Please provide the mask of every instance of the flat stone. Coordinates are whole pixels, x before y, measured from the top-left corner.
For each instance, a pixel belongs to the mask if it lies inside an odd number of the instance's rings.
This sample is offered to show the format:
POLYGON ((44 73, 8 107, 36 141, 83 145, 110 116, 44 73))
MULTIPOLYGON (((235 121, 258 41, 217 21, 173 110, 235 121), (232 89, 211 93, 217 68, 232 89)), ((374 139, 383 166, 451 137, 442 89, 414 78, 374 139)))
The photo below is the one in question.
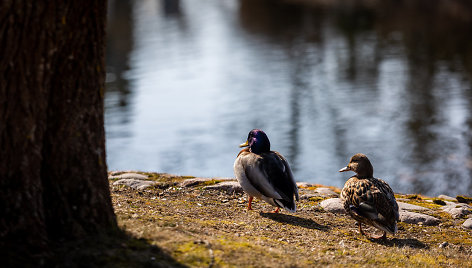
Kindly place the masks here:
POLYGON ((342 201, 340 198, 332 198, 324 200, 319 204, 324 210, 337 214, 346 214, 342 201))
POLYGON ((411 210, 424 211, 428 211, 431 210, 425 207, 420 206, 407 203, 401 202, 397 202, 398 205, 400 210, 411 210))
POLYGON ((444 201, 446 204, 446 206, 454 205, 458 204, 457 203, 450 201, 444 201))
POLYGON ((317 193, 322 196, 325 197, 329 197, 327 196, 334 197, 338 197, 338 194, 329 188, 324 187, 320 187, 315 189, 315 193, 317 193))
POLYGON ((107 178, 110 179, 130 179, 143 180, 147 180, 149 179, 148 176, 142 174, 136 173, 125 173, 118 175, 113 175, 113 172, 112 175, 107 178))
POLYGON ((243 191, 242 187, 240 186, 239 182, 235 181, 225 181, 216 184, 203 187, 203 189, 208 190, 220 190, 225 191, 228 193, 242 193, 243 191))
POLYGON ((306 188, 308 187, 312 187, 315 185, 305 182, 298 182, 296 183, 298 187, 306 188))
POLYGON ((456 198, 445 195, 440 195, 436 197, 439 199, 440 199, 448 201, 456 201, 457 203, 457 199, 456 198))
POLYGON ((472 213, 471 209, 472 207, 466 204, 460 203, 458 204, 454 203, 451 205, 447 205, 441 208, 443 211, 449 214, 454 218, 461 218, 466 216, 467 215, 472 213))
POLYGON ((213 178, 214 180, 221 181, 237 181, 237 180, 236 178, 228 177, 217 177, 213 178))
POLYGON ((114 182, 113 185, 125 185, 137 190, 143 190, 149 187, 153 186, 157 184, 157 182, 148 180, 144 180, 129 178, 131 179, 121 179, 114 182))
POLYGON ((411 224, 418 224, 422 223, 424 225, 438 225, 440 222, 440 220, 436 218, 435 217, 420 213, 412 212, 404 210, 400 210, 399 212, 400 216, 400 221, 403 222, 411 224))
POLYGON ((462 225, 463 227, 468 229, 472 229, 472 218, 468 218, 462 225))
POLYGON ((198 185, 215 179, 210 178, 190 178, 192 179, 187 179, 181 182, 180 185, 182 187, 190 187, 198 185))

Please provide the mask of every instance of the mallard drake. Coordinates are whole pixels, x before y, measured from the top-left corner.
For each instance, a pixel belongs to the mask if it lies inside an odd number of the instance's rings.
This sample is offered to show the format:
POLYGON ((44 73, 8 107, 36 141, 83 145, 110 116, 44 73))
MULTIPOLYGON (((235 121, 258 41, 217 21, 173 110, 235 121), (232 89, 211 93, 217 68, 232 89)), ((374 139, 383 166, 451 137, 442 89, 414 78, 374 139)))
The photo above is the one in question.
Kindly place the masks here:
POLYGON ((278 213, 281 207, 291 212, 296 212, 296 206, 294 197, 299 201, 298 189, 296 184, 290 167, 286 159, 280 153, 270 150, 270 142, 266 134, 261 129, 254 129, 249 132, 246 143, 240 145, 240 147, 247 147, 239 152, 234 164, 234 172, 236 177, 244 191, 249 196, 247 210, 252 210, 251 204, 254 197, 256 197, 263 200, 276 208, 275 213, 278 213))
POLYGON ((373 177, 373 167, 366 155, 360 153, 351 157, 349 164, 338 172, 354 171, 356 175, 351 177, 345 184, 341 192, 341 198, 343 202, 345 210, 358 222, 360 234, 368 236, 362 231, 362 223, 373 226, 383 231, 383 235, 377 237, 373 236, 371 238, 377 239, 381 238, 386 240, 386 233, 396 234, 397 228, 397 222, 399 219, 398 205, 395 198, 394 193, 389 185, 385 181, 373 177))

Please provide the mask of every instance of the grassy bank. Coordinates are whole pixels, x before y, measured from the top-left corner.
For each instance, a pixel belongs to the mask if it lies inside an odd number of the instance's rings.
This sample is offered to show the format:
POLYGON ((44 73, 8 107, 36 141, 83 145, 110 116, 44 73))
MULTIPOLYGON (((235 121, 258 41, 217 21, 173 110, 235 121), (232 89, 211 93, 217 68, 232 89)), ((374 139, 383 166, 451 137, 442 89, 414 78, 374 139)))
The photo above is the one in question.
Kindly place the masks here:
MULTIPOLYGON (((375 265, 437 267, 441 266, 460 267, 472 267, 472 232, 460 227, 460 222, 465 219, 455 219, 439 210, 440 206, 421 196, 398 196, 413 204, 431 208, 429 214, 441 219, 439 226, 424 226, 413 224, 399 223, 399 232, 395 237, 391 236, 384 242, 373 241, 359 235, 355 221, 345 215, 338 215, 323 211, 317 204, 325 198, 311 195, 317 187, 300 188, 301 196, 313 196, 301 200, 298 204, 299 211, 294 214, 283 213, 279 214, 265 213, 273 208, 261 201, 255 201, 252 211, 246 211, 247 200, 245 194, 203 189, 205 185, 216 183, 217 179, 196 186, 183 188, 177 185, 186 178, 148 174, 149 179, 160 182, 154 186, 141 191, 134 190, 127 186, 110 184, 113 202, 120 226, 129 233, 147 243, 158 248, 177 263, 193 267, 308 267, 318 265, 340 266, 347 265, 371 266, 375 265)), ((148 254, 143 257, 149 258, 149 265, 160 263, 159 255, 148 254)))

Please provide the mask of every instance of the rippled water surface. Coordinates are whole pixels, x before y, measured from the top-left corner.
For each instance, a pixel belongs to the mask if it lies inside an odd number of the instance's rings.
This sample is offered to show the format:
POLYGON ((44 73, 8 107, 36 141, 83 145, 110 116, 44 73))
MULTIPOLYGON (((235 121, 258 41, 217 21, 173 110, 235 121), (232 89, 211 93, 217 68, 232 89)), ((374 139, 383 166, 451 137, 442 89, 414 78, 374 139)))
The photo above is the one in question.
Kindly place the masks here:
POLYGON ((297 180, 338 186, 342 186, 350 174, 336 172, 346 165, 351 155, 362 152, 368 155, 374 167, 374 175, 387 180, 396 192, 415 192, 433 195, 443 193, 451 195, 472 193, 472 93, 471 84, 472 62, 472 27, 467 15, 448 14, 433 8, 425 12, 409 7, 394 6, 349 8, 291 5, 272 0, 181 0, 111 1, 109 11, 107 62, 106 124, 108 166, 110 170, 136 170, 164 172, 197 176, 233 177, 233 162, 249 131, 254 128, 261 128, 269 135, 273 149, 284 154, 291 164, 297 180))

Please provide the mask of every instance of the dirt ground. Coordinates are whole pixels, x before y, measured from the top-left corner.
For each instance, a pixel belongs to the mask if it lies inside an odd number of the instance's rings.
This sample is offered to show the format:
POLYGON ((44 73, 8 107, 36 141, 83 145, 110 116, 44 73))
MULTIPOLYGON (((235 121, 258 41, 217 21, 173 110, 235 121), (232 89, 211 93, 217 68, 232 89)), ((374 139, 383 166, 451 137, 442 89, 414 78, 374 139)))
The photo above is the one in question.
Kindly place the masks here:
MULTIPOLYGON (((227 193, 223 191, 202 189, 205 185, 186 188, 178 187, 176 183, 184 178, 162 178, 155 174, 149 176, 154 180, 160 181, 160 185, 141 191, 134 190, 126 186, 110 184, 113 202, 120 227, 140 239, 158 248, 173 259, 173 264, 167 263, 163 266, 216 267, 295 267, 340 266, 439 267, 472 267, 472 232, 462 228, 459 224, 465 220, 455 220, 446 214, 434 209, 436 205, 425 202, 425 197, 410 196, 411 203, 426 206, 433 209, 431 214, 441 219, 442 223, 437 226, 427 226, 399 223, 399 232, 394 236, 388 235, 388 241, 374 241, 360 235, 355 221, 346 215, 338 215, 323 211, 318 204, 323 198, 315 197, 299 200, 297 213, 282 212, 278 214, 270 213, 274 208, 259 200, 255 200, 252 211, 246 211, 247 197, 240 193, 227 193)), ((300 196, 312 193, 314 188, 300 188, 300 196)), ((149 254, 145 256, 157 264, 162 260, 149 254)), ((371 233, 376 230, 368 229, 371 233)))

